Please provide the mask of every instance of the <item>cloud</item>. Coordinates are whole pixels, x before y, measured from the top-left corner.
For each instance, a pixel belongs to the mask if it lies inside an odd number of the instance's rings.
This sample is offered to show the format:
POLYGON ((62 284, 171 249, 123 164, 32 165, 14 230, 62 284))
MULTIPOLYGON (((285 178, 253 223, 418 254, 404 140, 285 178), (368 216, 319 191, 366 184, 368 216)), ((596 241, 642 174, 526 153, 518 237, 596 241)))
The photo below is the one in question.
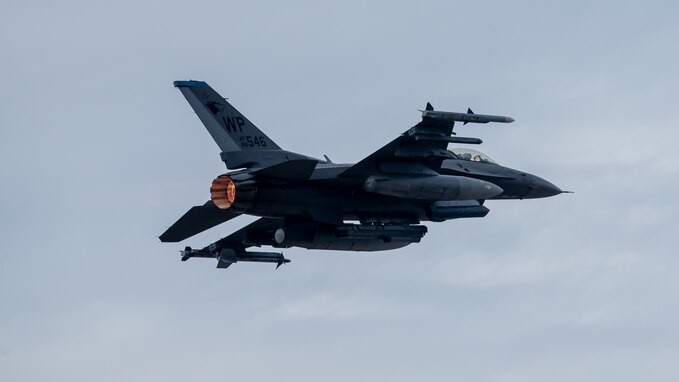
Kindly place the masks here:
MULTIPOLYGON (((0 374, 1 380, 175 380, 224 378, 258 380, 455 379, 491 381, 664 379, 677 374, 676 241, 678 145, 675 67, 676 6, 665 2, 634 4, 576 2, 563 4, 430 2, 417 5, 351 2, 326 6, 312 2, 227 4, 207 0, 192 7, 180 2, 88 4, 77 2, 8 4, 0 14, 0 42, 4 91, 0 96, 0 174, 3 180, 0 221, 3 251, 0 261, 0 374), (178 246, 159 244, 156 236, 186 210, 207 200, 210 181, 225 170, 212 140, 170 82, 189 78, 207 80, 285 149, 344 162, 359 160, 419 121, 417 110, 430 100, 437 108, 512 115, 517 121, 510 126, 463 126, 460 133, 484 139, 483 151, 510 167, 527 170, 577 193, 543 200, 487 202, 491 212, 486 218, 432 224, 422 243, 386 253, 336 253, 290 249, 285 254, 294 261, 276 271, 260 264, 240 264, 223 272, 210 260, 178 261, 178 246)), ((202 246, 248 223, 241 217, 191 239, 188 245, 202 246)))

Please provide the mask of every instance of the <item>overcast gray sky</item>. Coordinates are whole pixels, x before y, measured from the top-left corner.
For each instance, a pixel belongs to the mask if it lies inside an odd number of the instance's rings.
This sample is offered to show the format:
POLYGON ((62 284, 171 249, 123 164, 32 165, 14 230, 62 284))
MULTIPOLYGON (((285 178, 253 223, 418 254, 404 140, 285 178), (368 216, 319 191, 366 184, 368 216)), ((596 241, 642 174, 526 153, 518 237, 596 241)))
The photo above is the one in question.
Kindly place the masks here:
MULTIPOLYGON (((674 1, 510 1, 333 2, 115 1, 3 2, 0 6, 0 246, 0 381, 280 380, 601 381, 676 380, 679 376, 679 338, 678 171, 679 8, 674 1), (190 78, 207 81, 285 149, 314 156, 328 155, 336 162, 358 161, 420 120, 417 110, 430 100, 438 109, 509 115, 517 120, 511 125, 467 125, 459 131, 485 140, 481 149, 502 164, 534 173, 577 193, 541 200, 488 202, 488 217, 434 224, 421 244, 377 254, 286 250, 293 262, 274 272, 273 266, 245 263, 219 271, 212 260, 179 262, 180 244, 160 244, 156 237, 191 206, 206 201, 211 180, 225 171, 216 146, 171 81, 190 78)), ((186 245, 203 246, 252 221, 244 216, 186 241, 186 245)))

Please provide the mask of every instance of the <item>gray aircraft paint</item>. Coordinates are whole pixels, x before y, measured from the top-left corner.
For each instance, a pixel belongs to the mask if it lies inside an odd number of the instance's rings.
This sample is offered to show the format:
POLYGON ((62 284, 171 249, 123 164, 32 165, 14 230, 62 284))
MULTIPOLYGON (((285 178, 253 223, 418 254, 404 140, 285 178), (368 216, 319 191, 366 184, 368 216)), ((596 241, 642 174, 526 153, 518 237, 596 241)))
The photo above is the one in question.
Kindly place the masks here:
POLYGON ((300 247, 310 249, 354 251, 380 251, 400 248, 420 241, 427 231, 419 222, 484 217, 490 210, 482 204, 487 199, 539 198, 560 194, 561 190, 539 177, 498 165, 477 153, 474 161, 463 159, 447 149, 449 142, 479 144, 481 139, 451 136, 455 122, 471 123, 514 122, 510 117, 479 114, 435 111, 429 102, 422 112, 422 121, 382 148, 355 164, 339 165, 283 150, 208 85, 200 81, 175 81, 175 86, 179 88, 222 151, 221 156, 228 168, 237 170, 221 175, 211 189, 212 201, 192 208, 159 237, 163 242, 177 242, 243 214, 259 216, 259 220, 226 237, 199 250, 186 247, 182 253, 183 262, 194 256, 218 259, 218 268, 225 268, 238 261, 285 263, 289 261, 281 254, 266 252, 247 252, 248 247, 265 245, 279 248, 300 247))
POLYGON ((226 99, 222 97, 204 82, 198 81, 175 81, 174 85, 180 90, 205 126, 208 131, 223 152, 269 150, 280 150, 280 147, 230 104, 226 99))

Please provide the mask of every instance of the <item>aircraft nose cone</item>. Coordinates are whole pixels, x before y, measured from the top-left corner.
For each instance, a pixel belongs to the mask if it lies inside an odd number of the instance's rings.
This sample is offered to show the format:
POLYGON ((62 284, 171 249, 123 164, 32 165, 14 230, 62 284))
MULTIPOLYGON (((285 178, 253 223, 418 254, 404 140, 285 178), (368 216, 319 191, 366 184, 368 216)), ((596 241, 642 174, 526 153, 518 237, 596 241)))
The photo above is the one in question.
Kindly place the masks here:
POLYGON ((533 198, 542 198, 549 197, 563 193, 561 189, 553 184, 541 178, 534 176, 534 180, 529 191, 524 198, 532 199, 533 198))

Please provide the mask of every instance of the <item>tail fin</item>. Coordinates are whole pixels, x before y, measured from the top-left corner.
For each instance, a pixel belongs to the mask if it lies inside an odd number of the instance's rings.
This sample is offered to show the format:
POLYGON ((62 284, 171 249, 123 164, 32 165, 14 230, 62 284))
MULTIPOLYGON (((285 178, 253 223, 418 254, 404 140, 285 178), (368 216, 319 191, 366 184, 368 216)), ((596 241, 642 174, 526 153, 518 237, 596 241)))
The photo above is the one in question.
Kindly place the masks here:
POLYGON ((280 147, 237 110, 206 83, 201 81, 175 81, 174 86, 180 90, 196 113, 215 141, 223 152, 274 150, 280 150, 280 147))

